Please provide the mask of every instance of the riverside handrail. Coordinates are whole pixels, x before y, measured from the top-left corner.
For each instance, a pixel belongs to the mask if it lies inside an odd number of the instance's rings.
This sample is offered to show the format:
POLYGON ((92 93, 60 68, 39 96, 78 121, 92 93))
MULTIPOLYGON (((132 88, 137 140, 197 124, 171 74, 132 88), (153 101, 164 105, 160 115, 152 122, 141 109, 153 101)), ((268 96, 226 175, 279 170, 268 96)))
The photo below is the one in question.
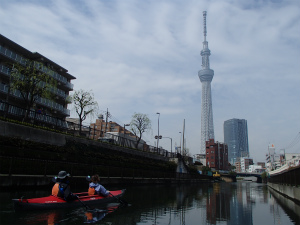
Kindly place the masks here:
POLYGON ((274 175, 269 174, 268 178, 268 182, 277 184, 288 185, 298 187, 300 187, 300 179, 299 181, 300 173, 300 166, 292 168, 288 169, 290 170, 283 171, 274 175))
MULTIPOLYGON (((35 127, 40 128, 44 127, 75 136, 80 136, 89 139, 94 140, 94 135, 96 131, 100 131, 94 127, 81 125, 81 132, 79 135, 79 124, 63 120, 59 118, 50 115, 44 112, 40 112, 37 110, 30 110, 26 124, 30 124, 35 127)), ((95 141, 104 142, 111 144, 129 148, 136 149, 140 150, 144 152, 154 153, 165 157, 172 158, 176 158, 178 153, 170 152, 162 148, 151 146, 145 143, 137 145, 137 141, 132 140, 126 137, 112 134, 108 132, 108 138, 106 139, 95 140, 95 141)), ((6 119, 13 119, 21 122, 25 115, 26 109, 4 102, 0 102, 0 116, 2 116, 6 119)))

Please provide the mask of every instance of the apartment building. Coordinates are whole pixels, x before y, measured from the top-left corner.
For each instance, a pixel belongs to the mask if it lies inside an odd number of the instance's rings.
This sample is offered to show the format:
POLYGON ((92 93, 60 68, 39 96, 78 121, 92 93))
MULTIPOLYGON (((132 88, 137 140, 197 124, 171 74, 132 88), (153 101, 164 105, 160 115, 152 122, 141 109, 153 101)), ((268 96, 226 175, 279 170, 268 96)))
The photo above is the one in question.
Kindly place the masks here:
POLYGON ((252 165, 253 165, 253 159, 248 157, 241 157, 240 161, 241 163, 241 172, 249 172, 249 166, 252 165))
POLYGON ((240 171, 241 173, 241 162, 239 158, 238 157, 235 163, 235 168, 236 166, 235 172, 239 173, 240 171))
MULTIPOLYGON (((69 96, 69 92, 73 90, 73 85, 71 82, 75 77, 68 73, 68 70, 66 69, 37 52, 32 52, 28 50, 9 39, 0 34, 0 113, 7 110, 7 116, 15 118, 21 117, 24 113, 24 101, 19 90, 10 90, 12 67, 17 64, 24 65, 26 61, 30 60, 38 63, 40 71, 44 73, 55 80, 57 85, 55 88, 51 89, 52 94, 54 98, 39 97, 35 103, 30 109, 29 118, 39 119, 42 122, 46 124, 52 124, 56 126, 66 126, 65 118, 70 116, 70 112, 67 108, 68 104, 67 97, 69 96), (40 114, 36 118, 36 110, 40 114), (8 110, 7 109, 7 105, 9 105, 8 110)), ((42 86, 46 84, 38 84, 42 86)))
POLYGON ((228 170, 228 147, 226 144, 217 142, 215 144, 214 139, 210 139, 209 141, 206 141, 206 166, 207 166, 215 170, 228 170))

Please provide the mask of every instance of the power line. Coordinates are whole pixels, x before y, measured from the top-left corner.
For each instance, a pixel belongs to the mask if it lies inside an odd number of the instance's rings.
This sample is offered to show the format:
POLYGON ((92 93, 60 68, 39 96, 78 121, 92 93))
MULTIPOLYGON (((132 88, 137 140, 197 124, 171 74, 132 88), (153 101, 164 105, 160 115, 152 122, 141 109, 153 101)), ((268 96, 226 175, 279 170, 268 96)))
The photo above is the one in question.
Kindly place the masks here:
POLYGON ((293 147, 297 144, 298 144, 298 143, 300 140, 300 131, 295 138, 293 140, 285 149, 289 149, 293 147))

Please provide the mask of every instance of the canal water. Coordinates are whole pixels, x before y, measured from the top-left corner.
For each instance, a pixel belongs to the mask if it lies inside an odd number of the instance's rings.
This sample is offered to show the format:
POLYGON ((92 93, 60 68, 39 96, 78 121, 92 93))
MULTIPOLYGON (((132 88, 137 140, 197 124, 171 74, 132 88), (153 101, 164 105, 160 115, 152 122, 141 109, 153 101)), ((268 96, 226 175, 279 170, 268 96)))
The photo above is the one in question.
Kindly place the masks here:
MULTIPOLYGON (((49 195, 50 190, 0 192, 0 225, 9 224, 82 224, 89 223, 111 225, 206 225, 214 224, 241 225, 273 225, 281 224, 285 225, 294 224, 300 224, 300 206, 270 190, 265 184, 259 184, 251 182, 243 182, 239 181, 235 183, 208 183, 202 184, 166 186, 161 185, 139 186, 130 186, 126 187, 126 193, 121 199, 129 203, 128 207, 123 205, 118 200, 105 206, 97 205, 92 207, 96 210, 91 211, 87 211, 85 207, 67 209, 27 212, 14 211, 11 199, 23 196, 29 198, 49 195)), ((111 190, 125 187, 108 187, 111 190)))

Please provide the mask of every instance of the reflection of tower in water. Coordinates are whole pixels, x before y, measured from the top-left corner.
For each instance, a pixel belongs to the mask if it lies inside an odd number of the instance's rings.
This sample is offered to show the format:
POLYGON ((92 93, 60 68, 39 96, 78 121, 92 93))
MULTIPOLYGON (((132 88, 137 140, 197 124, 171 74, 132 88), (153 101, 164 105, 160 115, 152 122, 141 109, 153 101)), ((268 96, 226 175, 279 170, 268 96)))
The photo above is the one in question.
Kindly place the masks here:
POLYGON ((231 196, 231 192, 227 189, 229 186, 222 185, 222 189, 220 183, 214 183, 210 188, 208 197, 206 200, 207 209, 207 213, 206 217, 208 222, 212 224, 216 224, 217 221, 226 221, 230 219, 230 206, 229 204, 231 196))
POLYGON ((251 225, 253 224, 252 211, 252 207, 251 188, 250 183, 242 182, 237 182, 236 188, 236 192, 231 199, 230 204, 230 216, 231 220, 230 224, 234 224, 239 225, 241 224, 246 225, 251 225))

